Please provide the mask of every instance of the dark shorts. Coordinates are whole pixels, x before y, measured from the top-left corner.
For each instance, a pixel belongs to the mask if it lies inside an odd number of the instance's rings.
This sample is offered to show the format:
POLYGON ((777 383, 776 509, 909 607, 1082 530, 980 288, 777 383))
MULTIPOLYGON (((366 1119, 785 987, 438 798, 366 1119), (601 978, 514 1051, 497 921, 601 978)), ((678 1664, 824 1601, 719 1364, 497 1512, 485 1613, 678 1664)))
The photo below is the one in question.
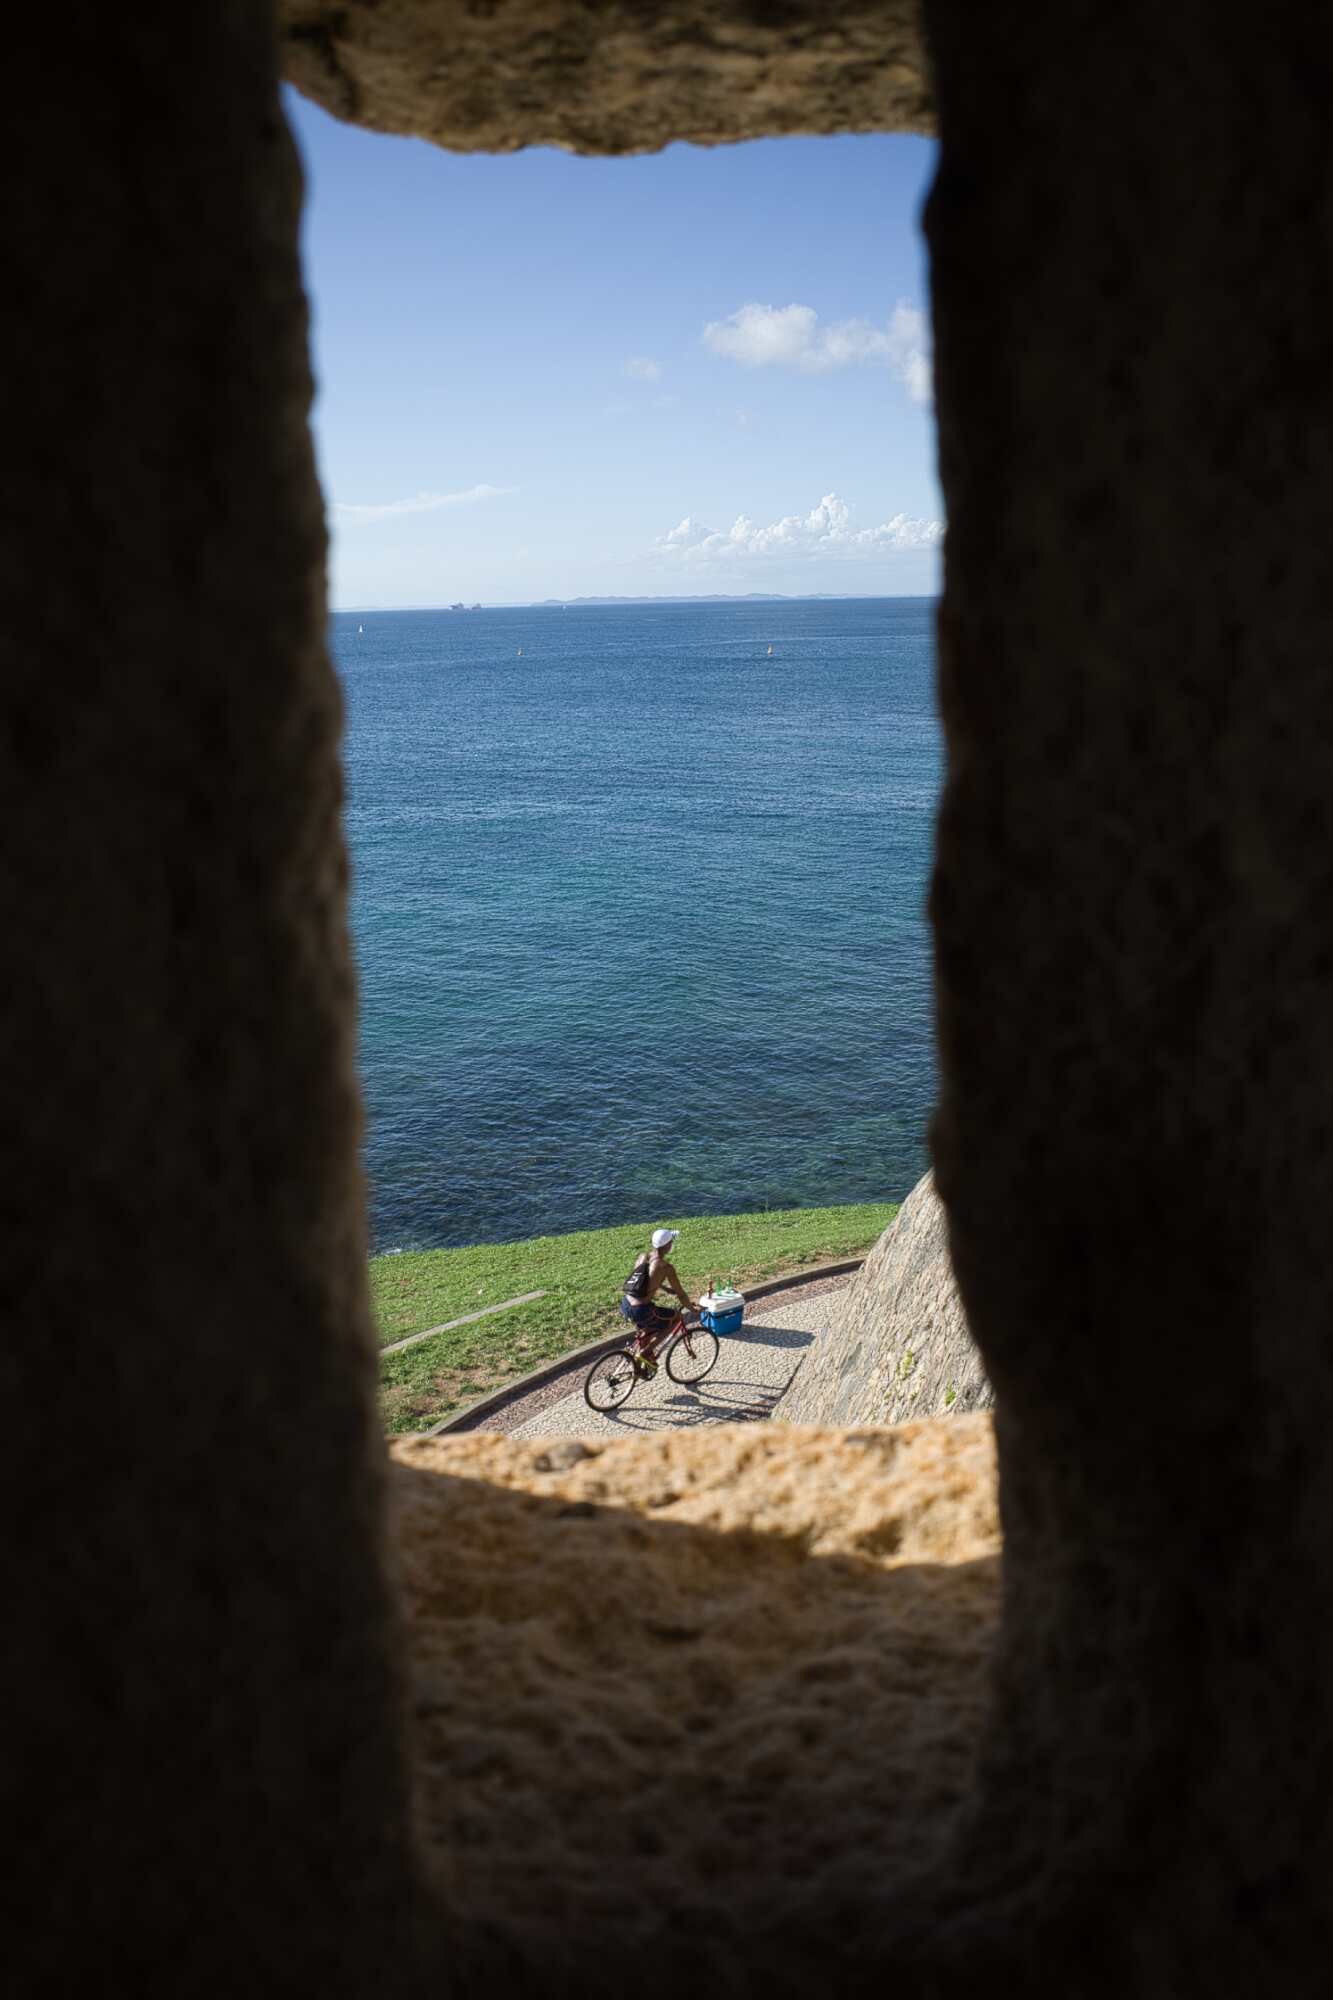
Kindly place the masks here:
POLYGON ((664 1333, 673 1325, 677 1314, 674 1308, 666 1308, 650 1303, 639 1303, 622 1297, 620 1309, 623 1315, 643 1332, 653 1335, 664 1333))

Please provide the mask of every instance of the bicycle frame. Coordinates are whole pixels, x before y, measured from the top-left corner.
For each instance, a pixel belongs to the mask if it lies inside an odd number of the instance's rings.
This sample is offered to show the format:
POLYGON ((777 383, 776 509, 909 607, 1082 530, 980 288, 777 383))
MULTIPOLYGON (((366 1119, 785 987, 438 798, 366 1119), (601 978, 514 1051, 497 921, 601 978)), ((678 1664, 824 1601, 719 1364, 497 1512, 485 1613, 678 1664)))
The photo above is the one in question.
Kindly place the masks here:
POLYGON ((633 1335, 594 1361, 584 1380, 584 1396, 590 1407, 602 1413, 617 1409, 628 1399, 638 1379, 656 1375, 659 1364, 665 1363, 667 1376, 684 1386, 692 1386, 711 1372, 720 1351, 717 1335, 702 1325, 690 1325, 682 1308, 659 1333, 634 1326, 633 1335), (676 1348, 681 1347, 691 1363, 696 1364, 693 1372, 677 1373, 676 1348), (617 1371, 617 1364, 631 1363, 629 1375, 617 1371), (696 1337, 706 1343, 698 1354, 693 1343, 696 1337))
POLYGON ((653 1334, 631 1323, 630 1348, 637 1352, 646 1352, 655 1361, 662 1359, 668 1347, 689 1330, 686 1324, 684 1311, 680 1309, 671 1325, 661 1333, 653 1334))

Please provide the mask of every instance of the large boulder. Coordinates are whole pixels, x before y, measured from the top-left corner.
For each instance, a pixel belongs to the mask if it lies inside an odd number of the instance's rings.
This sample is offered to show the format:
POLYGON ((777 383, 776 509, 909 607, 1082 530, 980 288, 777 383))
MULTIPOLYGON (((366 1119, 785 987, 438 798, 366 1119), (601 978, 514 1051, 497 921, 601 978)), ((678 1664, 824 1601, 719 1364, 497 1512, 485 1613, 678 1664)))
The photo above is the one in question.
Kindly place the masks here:
POLYGON ((993 1394, 970 1334, 950 1262, 945 1214, 929 1172, 915 1187, 858 1272, 836 1302, 829 1330, 812 1348, 774 1414, 776 1420, 800 1424, 888 1424, 991 1407, 993 1394))

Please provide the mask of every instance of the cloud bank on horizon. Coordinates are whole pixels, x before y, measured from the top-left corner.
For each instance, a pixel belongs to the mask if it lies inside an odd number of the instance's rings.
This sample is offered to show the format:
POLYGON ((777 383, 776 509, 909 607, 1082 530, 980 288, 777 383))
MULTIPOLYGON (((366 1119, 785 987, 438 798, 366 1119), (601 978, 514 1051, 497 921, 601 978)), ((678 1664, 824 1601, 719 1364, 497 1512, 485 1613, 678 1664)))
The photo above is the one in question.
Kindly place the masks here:
POLYGON ((689 515, 655 543, 654 552, 661 558, 693 569, 759 559, 832 557, 843 561, 879 557, 898 551, 917 552, 934 549, 943 538, 944 522, 898 514, 880 525, 860 528, 853 527, 850 507, 835 494, 829 493, 806 516, 790 515, 768 525, 759 525, 742 513, 727 532, 712 530, 689 515))
POLYGON ((925 313, 905 300, 898 303, 886 327, 881 327, 862 317, 821 326, 815 308, 795 302, 781 308, 750 301, 725 319, 707 323, 702 334, 703 344, 718 355, 749 367, 780 367, 806 373, 823 373, 863 364, 885 364, 905 388, 912 402, 926 406, 932 399, 930 333, 925 313))

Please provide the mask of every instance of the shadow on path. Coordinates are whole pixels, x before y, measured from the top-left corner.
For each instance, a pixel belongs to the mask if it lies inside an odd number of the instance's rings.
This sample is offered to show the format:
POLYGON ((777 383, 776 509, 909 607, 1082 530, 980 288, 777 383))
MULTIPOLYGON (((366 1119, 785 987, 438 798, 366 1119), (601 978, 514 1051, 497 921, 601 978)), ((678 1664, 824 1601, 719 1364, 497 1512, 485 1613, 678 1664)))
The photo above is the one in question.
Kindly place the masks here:
POLYGON ((801 1330, 758 1325, 723 1338, 715 1369, 694 1387, 673 1383, 663 1366, 646 1397, 642 1391, 619 1411, 607 1413, 603 1421, 616 1432, 622 1433, 768 1419, 782 1397, 814 1335, 801 1330))

